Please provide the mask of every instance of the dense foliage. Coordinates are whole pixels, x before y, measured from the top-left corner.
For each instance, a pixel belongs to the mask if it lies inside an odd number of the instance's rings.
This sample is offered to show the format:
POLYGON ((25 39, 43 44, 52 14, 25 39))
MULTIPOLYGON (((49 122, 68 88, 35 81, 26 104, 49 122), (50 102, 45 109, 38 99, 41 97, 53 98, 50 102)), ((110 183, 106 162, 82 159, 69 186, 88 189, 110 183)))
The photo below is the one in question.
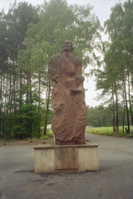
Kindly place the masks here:
POLYGON ((106 96, 108 103, 112 105, 113 109, 113 126, 115 132, 119 132, 120 119, 119 116, 120 108, 119 103, 123 108, 123 126, 127 124, 127 133, 130 133, 130 125, 133 125, 133 1, 129 0, 122 4, 120 3, 116 4, 113 8, 109 19, 105 23, 105 28, 110 37, 110 42, 104 44, 104 64, 102 70, 98 70, 97 77, 97 89, 102 90, 102 96, 106 96))
MULTIPOLYGON (((100 106, 91 107, 87 106, 87 115, 86 124, 87 126, 98 127, 108 127, 112 126, 114 118, 113 117, 113 111, 114 107, 110 104, 109 106, 104 106, 100 105, 100 106)), ((123 127, 123 132, 124 132, 126 127, 123 126, 124 110, 123 106, 119 105, 119 110, 118 114, 119 120, 119 125, 123 127)), ((125 125, 127 125, 127 122, 125 122, 125 125)))
POLYGON ((24 2, 23 3, 15 4, 11 7, 7 14, 0 12, 0 105, 0 138, 7 138, 13 137, 18 138, 24 138, 36 136, 40 136, 42 128, 45 135, 47 123, 51 121, 51 116, 52 112, 50 108, 50 101, 52 84, 49 79, 48 74, 48 61, 51 56, 59 51, 64 40, 68 40, 73 42, 76 50, 75 54, 82 58, 84 69, 90 62, 96 64, 97 58, 93 52, 93 48, 99 48, 100 35, 99 33, 101 28, 97 17, 92 13, 92 9, 88 5, 84 6, 69 6, 65 0, 52 0, 48 2, 45 1, 44 5, 39 7, 34 7, 31 5, 24 2))

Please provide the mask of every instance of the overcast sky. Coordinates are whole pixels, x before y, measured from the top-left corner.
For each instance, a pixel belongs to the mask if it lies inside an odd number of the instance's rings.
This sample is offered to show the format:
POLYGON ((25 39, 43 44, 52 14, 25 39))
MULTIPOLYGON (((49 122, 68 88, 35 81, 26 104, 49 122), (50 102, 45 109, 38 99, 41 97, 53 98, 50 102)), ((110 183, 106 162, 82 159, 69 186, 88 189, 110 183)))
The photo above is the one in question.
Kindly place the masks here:
MULTIPOLYGON (((75 4, 84 5, 89 3, 89 4, 93 6, 93 10, 96 15, 97 15, 103 25, 103 22, 107 19, 108 19, 110 12, 110 8, 114 6, 117 3, 122 2, 122 3, 126 1, 127 0, 68 0, 66 1, 70 4, 75 4)), ((7 11, 9 7, 9 5, 14 3, 16 1, 14 0, 0 0, 0 9, 4 8, 5 11, 7 11)), ((25 1, 32 4, 33 5, 38 5, 43 4, 44 1, 42 0, 16 0, 17 3, 24 1, 25 1)))
MULTIPOLYGON (((68 4, 77 4, 82 5, 89 4, 93 6, 93 11, 98 17, 102 25, 104 24, 104 20, 105 22, 109 17, 111 11, 111 7, 112 7, 117 3, 121 2, 122 3, 126 2, 126 0, 67 0, 68 4)), ((100 101, 93 100, 96 98, 97 94, 97 92, 95 90, 95 84, 94 80, 91 79, 87 82, 85 82, 85 87, 89 90, 87 91, 86 92, 86 101, 87 105, 92 106, 99 105, 100 103, 100 101)), ((7 12, 9 8, 9 5, 14 3, 16 1, 14 0, 0 0, 0 11, 3 7, 6 13, 7 12)), ((33 5, 38 5, 43 4, 44 0, 16 0, 17 3, 25 1, 32 4, 33 5)))

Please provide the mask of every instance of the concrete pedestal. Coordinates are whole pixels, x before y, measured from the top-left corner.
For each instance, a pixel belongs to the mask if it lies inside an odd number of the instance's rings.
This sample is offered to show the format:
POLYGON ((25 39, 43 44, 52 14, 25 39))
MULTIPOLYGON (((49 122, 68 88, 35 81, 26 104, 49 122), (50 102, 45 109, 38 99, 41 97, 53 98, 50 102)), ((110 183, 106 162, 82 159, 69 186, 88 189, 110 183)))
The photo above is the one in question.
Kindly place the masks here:
POLYGON ((96 144, 90 143, 92 144, 76 145, 39 145, 34 147, 35 153, 35 172, 42 172, 47 173, 62 172, 75 171, 73 172, 93 171, 97 171, 99 170, 98 151, 98 144, 96 144))

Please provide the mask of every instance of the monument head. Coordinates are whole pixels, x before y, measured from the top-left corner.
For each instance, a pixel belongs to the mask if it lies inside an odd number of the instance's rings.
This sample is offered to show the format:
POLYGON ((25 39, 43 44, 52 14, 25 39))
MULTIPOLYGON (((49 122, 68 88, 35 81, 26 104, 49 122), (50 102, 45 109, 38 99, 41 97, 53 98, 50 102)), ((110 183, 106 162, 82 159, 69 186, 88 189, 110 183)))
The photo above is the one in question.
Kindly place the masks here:
POLYGON ((61 52, 65 51, 69 51, 72 52, 73 50, 73 44, 72 43, 68 41, 64 41, 62 45, 62 47, 61 52))

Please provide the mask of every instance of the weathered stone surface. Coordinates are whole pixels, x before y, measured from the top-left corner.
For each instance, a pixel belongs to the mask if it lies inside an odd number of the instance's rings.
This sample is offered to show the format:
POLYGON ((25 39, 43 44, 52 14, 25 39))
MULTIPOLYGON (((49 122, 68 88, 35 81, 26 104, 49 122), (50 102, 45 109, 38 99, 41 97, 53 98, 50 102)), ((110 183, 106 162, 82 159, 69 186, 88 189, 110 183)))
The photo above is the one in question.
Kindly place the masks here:
POLYGON ((90 143, 92 144, 70 145, 39 145, 34 147, 35 151, 35 172, 53 173, 54 172, 69 172, 75 171, 73 172, 93 171, 99 171, 98 151, 98 144, 90 143))
POLYGON ((49 73, 50 77, 55 83, 52 96, 52 103, 54 110, 55 113, 52 125, 52 129, 55 136, 55 144, 62 145, 84 144, 85 142, 85 137, 84 130, 85 132, 86 112, 85 99, 84 92, 83 83, 84 79, 82 75, 82 65, 81 60, 72 54, 72 44, 68 42, 64 42, 62 51, 52 57, 51 58, 49 64, 49 73))
POLYGON ((34 159, 35 163, 34 161, 35 172, 54 172, 54 150, 53 148, 49 148, 49 145, 48 148, 44 148, 44 144, 43 146, 35 149, 35 161, 34 159))
POLYGON ((59 148, 55 148, 55 170, 69 170, 67 169, 77 170, 78 168, 78 153, 77 148, 70 147, 66 148, 62 148, 58 147, 59 148))

